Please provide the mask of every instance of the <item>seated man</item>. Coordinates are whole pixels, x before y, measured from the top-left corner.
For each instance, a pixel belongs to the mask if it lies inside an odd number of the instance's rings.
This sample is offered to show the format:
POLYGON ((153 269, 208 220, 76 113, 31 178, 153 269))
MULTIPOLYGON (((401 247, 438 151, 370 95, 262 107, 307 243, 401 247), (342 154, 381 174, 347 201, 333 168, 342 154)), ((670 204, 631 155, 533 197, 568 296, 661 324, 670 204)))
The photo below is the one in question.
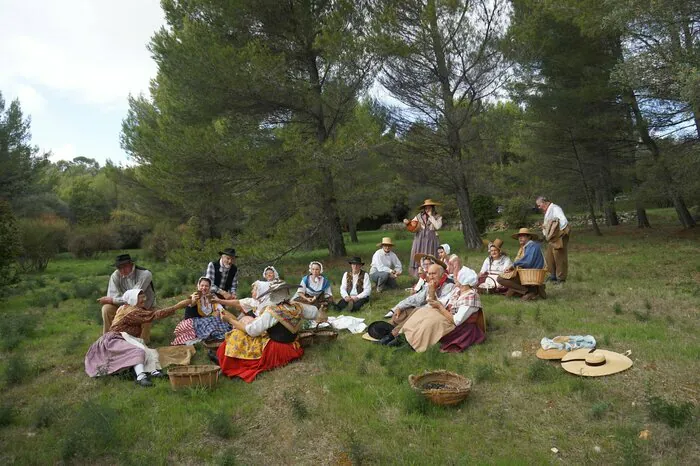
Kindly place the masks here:
POLYGON ((539 236, 526 228, 521 228, 517 234, 511 236, 518 239, 520 246, 518 253, 512 266, 508 268, 504 274, 497 279, 498 285, 509 289, 506 293, 506 297, 512 297, 517 294, 521 295, 523 300, 535 300, 539 298, 546 299, 545 285, 533 286, 525 286, 521 284, 516 268, 527 269, 543 269, 545 265, 545 261, 539 243, 539 236))
POLYGON ((446 269, 450 279, 455 280, 457 274, 462 266, 462 261, 460 257, 456 254, 452 254, 449 258, 446 269))
POLYGON ((381 292, 386 288, 397 288, 396 278, 402 273, 402 265, 396 254, 391 250, 394 246, 392 239, 389 237, 384 237, 381 243, 376 246, 381 247, 375 252, 372 258, 370 270, 370 280, 376 284, 377 292, 381 292))
POLYGON ((404 324, 417 309, 427 305, 429 299, 436 299, 446 304, 455 284, 448 280, 443 263, 438 261, 437 263, 431 265, 428 270, 428 286, 424 288, 421 292, 411 295, 400 302, 390 311, 391 317, 391 323, 395 326, 390 334, 380 340, 380 344, 396 346, 400 343, 394 341, 399 334, 404 324))
POLYGON ((219 260, 212 261, 208 264, 205 276, 211 281, 211 292, 223 299, 237 299, 236 293, 238 282, 237 268, 235 263, 237 256, 234 248, 228 248, 219 252, 220 256, 219 260))
POLYGON ((334 307, 340 311, 346 310, 352 312, 358 311, 363 305, 369 301, 371 290, 371 284, 369 276, 362 268, 364 264, 359 257, 353 257, 348 262, 351 267, 351 272, 344 272, 340 288, 341 299, 334 307))
MULTIPOLYGON (((98 303, 102 304, 103 334, 106 334, 110 329, 118 308, 126 303, 123 296, 125 292, 131 289, 140 289, 144 291, 145 297, 144 303, 142 307, 147 310, 154 310, 155 300, 155 292, 152 280, 152 273, 144 268, 136 266, 129 254, 123 254, 116 257, 115 264, 116 269, 111 275, 108 286, 107 295, 98 299, 98 303)), ((143 323, 140 337, 147 343, 150 339, 150 330, 151 322, 143 323)))

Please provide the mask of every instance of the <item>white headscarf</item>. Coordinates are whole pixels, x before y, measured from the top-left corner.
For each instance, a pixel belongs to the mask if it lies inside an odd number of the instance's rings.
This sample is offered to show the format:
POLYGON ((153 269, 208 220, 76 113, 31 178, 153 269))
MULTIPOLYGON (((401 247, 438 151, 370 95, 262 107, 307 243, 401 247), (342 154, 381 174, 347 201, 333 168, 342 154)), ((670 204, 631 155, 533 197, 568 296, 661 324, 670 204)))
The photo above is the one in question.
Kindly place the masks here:
POLYGON ((272 270, 274 274, 273 280, 279 280, 279 274, 275 268, 274 266, 268 266, 264 268, 263 273, 262 272, 263 279, 267 280, 265 276, 265 274, 268 270, 272 270))
POLYGON ((451 248, 449 244, 445 243, 446 244, 441 244, 440 247, 444 250, 446 255, 449 256, 451 252, 451 248))
POLYGON ((313 261, 309 263, 309 273, 311 273, 311 267, 314 265, 318 265, 320 268, 320 273, 322 274, 324 270, 323 267, 322 263, 318 261, 313 261))
POLYGON ((141 289, 136 288, 134 289, 130 289, 126 291, 123 295, 123 298, 126 303, 133 306, 136 306, 138 302, 138 297, 140 293, 143 293, 141 289))
POLYGON ((477 273, 473 270, 465 266, 463 266, 458 273, 457 277, 457 281, 462 285, 468 285, 472 287, 476 285, 478 280, 477 273))

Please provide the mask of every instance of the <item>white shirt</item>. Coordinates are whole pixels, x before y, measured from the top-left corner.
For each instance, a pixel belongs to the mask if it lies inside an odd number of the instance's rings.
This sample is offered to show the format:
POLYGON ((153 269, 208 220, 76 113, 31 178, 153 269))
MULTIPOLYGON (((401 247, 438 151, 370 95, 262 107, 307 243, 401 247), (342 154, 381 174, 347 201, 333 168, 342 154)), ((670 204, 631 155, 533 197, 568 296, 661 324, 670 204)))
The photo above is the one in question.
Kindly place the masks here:
POLYGON ((544 218, 544 223, 546 224, 556 219, 559 220, 559 228, 564 229, 568 225, 568 221, 563 212, 560 206, 559 206, 551 202, 545 213, 544 218))
POLYGON ((393 271, 402 272, 402 265, 396 254, 392 251, 385 253, 383 248, 376 251, 373 256, 371 262, 370 273, 379 272, 391 272, 393 271))
POLYGON ((486 272, 494 275, 499 274, 499 275, 512 266, 512 262, 510 258, 506 255, 502 255, 497 259, 492 260, 494 261, 490 261, 490 257, 487 257, 484 262, 480 271, 480 275, 481 274, 486 272))
POLYGON ((363 287, 362 293, 358 295, 357 290, 357 282, 360 274, 352 274, 352 287, 351 291, 349 295, 346 290, 347 288, 347 276, 352 272, 347 272, 343 275, 340 290, 341 298, 352 297, 356 296, 360 299, 365 298, 370 296, 371 288, 371 284, 368 272, 364 274, 363 287))
MULTIPOLYGON (((259 336, 268 329, 278 323, 278 320, 269 312, 262 312, 264 313, 245 326, 245 330, 247 334, 254 337, 259 336)), ((316 319, 319 313, 318 309, 314 306, 301 303, 297 303, 302 305, 303 311, 303 318, 308 319, 316 319)))

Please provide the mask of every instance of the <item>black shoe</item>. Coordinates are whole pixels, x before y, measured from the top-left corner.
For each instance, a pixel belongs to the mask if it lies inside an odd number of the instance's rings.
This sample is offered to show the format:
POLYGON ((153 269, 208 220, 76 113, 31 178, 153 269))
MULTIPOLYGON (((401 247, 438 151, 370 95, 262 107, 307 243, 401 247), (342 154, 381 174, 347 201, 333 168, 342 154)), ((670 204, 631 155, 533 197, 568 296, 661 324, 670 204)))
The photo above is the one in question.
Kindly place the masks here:
POLYGON ((392 334, 388 334, 380 339, 378 342, 379 344, 383 345, 387 345, 390 343, 395 340, 395 338, 392 334))
POLYGON ((135 383, 140 386, 143 387, 151 387, 153 386, 153 382, 150 381, 148 377, 149 376, 147 376, 139 380, 138 378, 135 383))
POLYGON ((402 338, 396 337, 398 338, 395 338, 386 345, 386 346, 391 347, 399 347, 403 346, 404 341, 403 338, 402 338))
POLYGON ((208 349, 208 356, 211 362, 218 366, 220 365, 219 362, 217 354, 217 352, 211 349, 208 349))
POLYGON ((161 379, 168 378, 167 374, 159 370, 158 370, 151 372, 149 376, 151 378, 161 379))

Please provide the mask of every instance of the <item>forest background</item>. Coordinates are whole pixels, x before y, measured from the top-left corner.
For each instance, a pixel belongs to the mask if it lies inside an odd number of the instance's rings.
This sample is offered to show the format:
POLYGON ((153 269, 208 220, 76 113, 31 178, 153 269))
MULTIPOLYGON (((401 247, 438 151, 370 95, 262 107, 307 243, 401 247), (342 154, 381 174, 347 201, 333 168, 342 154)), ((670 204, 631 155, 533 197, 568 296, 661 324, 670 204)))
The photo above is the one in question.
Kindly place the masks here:
POLYGON ((168 26, 156 32, 148 46, 159 68, 148 95, 133 96, 121 130, 122 145, 135 164, 128 166, 100 165, 88 153, 69 161, 52 162, 31 143, 30 117, 23 114, 20 101, 0 102, 0 286, 7 288, 26 272, 43 271, 55 254, 66 251, 85 259, 107 250, 141 248, 152 258, 182 267, 200 267, 222 247, 234 245, 243 257, 245 274, 298 249, 327 248, 330 257, 346 256, 344 230, 357 242, 357 230, 368 230, 412 216, 425 197, 442 201, 441 213, 461 234, 466 248, 481 248, 486 229, 526 226, 537 195, 545 194, 572 214, 583 212, 582 222, 600 234, 599 223, 615 226, 622 220, 636 220, 640 228, 649 227, 646 208, 673 207, 681 228, 695 227, 700 199, 698 140, 700 133, 700 1, 523 0, 425 1, 278 1, 162 0, 168 26))

